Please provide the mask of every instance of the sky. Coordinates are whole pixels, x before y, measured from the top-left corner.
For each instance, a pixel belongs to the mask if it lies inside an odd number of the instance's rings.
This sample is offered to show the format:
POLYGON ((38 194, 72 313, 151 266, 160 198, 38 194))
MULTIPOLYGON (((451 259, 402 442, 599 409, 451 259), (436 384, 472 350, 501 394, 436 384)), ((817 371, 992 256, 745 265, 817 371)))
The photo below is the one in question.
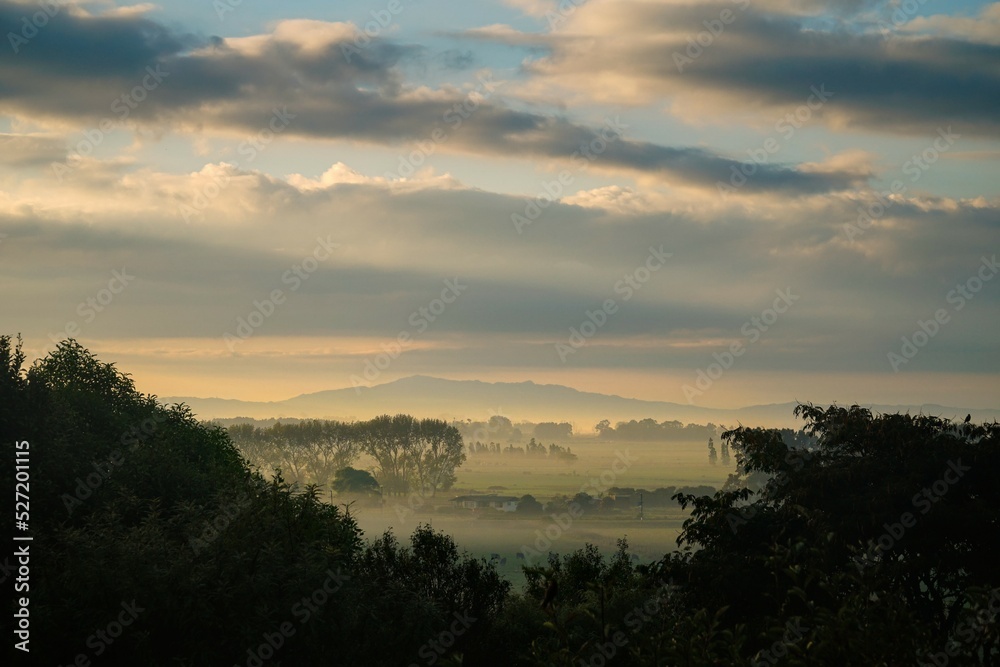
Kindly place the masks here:
POLYGON ((263 3, 255 0, 179 0, 169 4, 0 0, 0 333, 23 335, 29 359, 41 356, 69 336, 134 377, 140 390, 158 395, 277 400, 324 389, 378 384, 414 374, 489 381, 532 381, 639 398, 720 407, 796 401, 996 407, 1000 396, 998 240, 1000 221, 1000 3, 842 0, 502 0, 472 3, 434 0, 263 3))

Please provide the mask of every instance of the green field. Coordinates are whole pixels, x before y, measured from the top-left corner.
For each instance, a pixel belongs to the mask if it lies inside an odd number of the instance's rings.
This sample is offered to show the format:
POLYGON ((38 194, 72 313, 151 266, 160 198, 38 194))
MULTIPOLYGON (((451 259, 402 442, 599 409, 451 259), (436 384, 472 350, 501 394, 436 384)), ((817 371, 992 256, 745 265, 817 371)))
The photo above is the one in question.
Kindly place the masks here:
POLYGON ((570 445, 579 458, 571 464, 493 455, 472 457, 458 470, 458 481, 454 490, 458 493, 485 493, 490 486, 503 486, 508 488, 502 493, 519 496, 528 493, 541 498, 548 498, 557 494, 573 495, 582 489, 587 490, 593 480, 609 473, 616 475, 612 486, 654 489, 659 487, 709 484, 717 487, 724 482, 730 470, 708 464, 706 444, 702 442, 694 443, 613 443, 574 441, 570 445), (627 459, 631 461, 623 473, 615 474, 612 465, 627 459))
POLYGON ((493 510, 470 511, 453 508, 450 499, 458 495, 495 493, 519 497, 529 493, 544 504, 557 495, 571 496, 581 491, 597 496, 614 486, 653 489, 670 486, 722 485, 733 468, 708 464, 706 443, 606 443, 574 441, 570 443, 579 460, 567 463, 496 455, 472 456, 459 470, 455 487, 432 498, 387 498, 384 507, 351 507, 360 525, 370 539, 389 529, 404 540, 420 522, 452 535, 459 546, 477 557, 490 558, 493 553, 507 560, 497 568, 518 586, 523 581, 520 566, 531 559, 519 560, 516 553, 545 552, 568 553, 590 542, 607 554, 615 550, 618 539, 625 536, 640 562, 649 563, 676 547, 676 539, 687 514, 676 507, 644 508, 642 521, 637 507, 608 514, 589 512, 562 528, 548 515, 533 519, 493 510))

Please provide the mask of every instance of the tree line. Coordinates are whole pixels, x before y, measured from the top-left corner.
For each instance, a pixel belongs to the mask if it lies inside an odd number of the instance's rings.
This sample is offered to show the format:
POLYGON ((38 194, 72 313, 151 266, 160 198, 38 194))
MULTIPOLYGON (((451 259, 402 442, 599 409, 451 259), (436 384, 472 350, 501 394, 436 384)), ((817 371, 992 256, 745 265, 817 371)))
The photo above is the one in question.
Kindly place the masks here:
POLYGON ((232 441, 251 462, 263 470, 278 467, 292 482, 310 480, 325 486, 333 484, 341 471, 352 467, 362 453, 370 456, 375 465, 373 473, 383 495, 400 495, 415 491, 428 495, 451 488, 456 480, 456 471, 466 459, 462 439, 457 429, 441 420, 429 419, 419 420, 409 415, 400 414, 395 416, 383 415, 370 420, 350 423, 324 420, 306 420, 288 424, 279 422, 269 427, 259 427, 252 424, 233 424, 226 429, 232 441))
MULTIPOLYGON (((613 425, 609 419, 600 420, 594 427, 599 440, 628 441, 699 441, 711 437, 718 437, 726 429, 711 422, 703 425, 691 423, 685 424, 677 420, 658 422, 650 417, 640 420, 620 421, 613 425)), ((503 444, 516 444, 524 442, 525 438, 565 442, 574 439, 573 425, 567 422, 519 422, 515 424, 506 416, 496 415, 485 421, 453 421, 452 425, 458 428, 466 441, 497 442, 503 444)))
POLYGON ((571 497, 565 494, 557 494, 544 504, 529 493, 521 497, 516 510, 517 514, 534 515, 544 514, 557 515, 568 513, 633 514, 638 511, 639 503, 641 498, 644 508, 678 507, 679 498, 688 495, 713 495, 717 490, 713 487, 708 485, 678 486, 661 487, 650 491, 641 488, 619 487, 610 487, 606 493, 596 497, 581 491, 571 497))
POLYGON ((613 427, 609 420, 605 419, 594 426, 600 440, 641 441, 700 441, 710 437, 717 437, 724 429, 712 423, 704 425, 694 424, 685 424, 676 420, 658 422, 650 417, 642 420, 619 421, 613 427))
POLYGON ((561 446, 551 442, 548 446, 538 442, 532 437, 524 447, 517 446, 510 444, 503 446, 498 442, 483 442, 477 441, 469 443, 468 447, 469 455, 474 457, 494 455, 515 456, 566 462, 573 462, 579 457, 571 451, 570 446, 561 446))
POLYGON ((486 421, 475 421, 471 419, 453 421, 452 425, 458 429, 466 441, 496 441, 502 443, 522 443, 526 437, 542 440, 552 440, 565 441, 573 438, 573 429, 572 424, 565 422, 544 422, 536 423, 524 421, 515 424, 507 417, 500 415, 495 415, 486 421))

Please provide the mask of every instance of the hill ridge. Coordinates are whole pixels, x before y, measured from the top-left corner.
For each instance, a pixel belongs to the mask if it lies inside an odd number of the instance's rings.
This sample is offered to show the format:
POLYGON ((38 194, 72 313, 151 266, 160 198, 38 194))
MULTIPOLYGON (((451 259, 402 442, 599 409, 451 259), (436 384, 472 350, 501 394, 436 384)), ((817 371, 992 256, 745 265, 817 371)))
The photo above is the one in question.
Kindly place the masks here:
MULTIPOLYGON (((302 394, 281 401, 254 401, 217 397, 163 397, 164 401, 186 403, 202 419, 227 417, 365 419, 379 414, 404 412, 429 417, 483 421, 497 413, 516 421, 569 421, 579 431, 589 431, 599 420, 624 421, 648 418, 664 421, 678 420, 687 423, 706 423, 798 427, 802 423, 791 414, 798 402, 760 404, 734 408, 717 408, 658 401, 585 391, 559 384, 540 384, 530 380, 519 382, 490 382, 479 380, 458 380, 427 375, 412 375, 368 387, 343 387, 302 394)), ((971 412, 977 421, 997 419, 1000 411, 925 403, 905 405, 864 404, 874 411, 924 413, 958 419, 971 412)))

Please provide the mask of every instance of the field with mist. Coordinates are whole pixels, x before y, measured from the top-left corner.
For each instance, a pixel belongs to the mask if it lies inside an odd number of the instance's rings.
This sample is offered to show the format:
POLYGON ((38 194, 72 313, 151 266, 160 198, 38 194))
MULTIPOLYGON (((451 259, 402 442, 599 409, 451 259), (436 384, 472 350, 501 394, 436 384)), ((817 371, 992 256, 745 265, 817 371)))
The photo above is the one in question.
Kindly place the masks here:
MULTIPOLYGON (((577 458, 571 461, 539 459, 508 455, 470 455, 457 471, 457 481, 451 489, 431 495, 415 492, 400 496, 388 496, 379 501, 336 493, 321 485, 321 498, 334 504, 347 505, 367 538, 372 539, 389 530, 403 540, 423 523, 452 536, 470 555, 495 560, 498 571, 520 588, 524 580, 520 566, 543 563, 549 552, 566 554, 592 543, 604 554, 612 554, 620 538, 626 538, 637 562, 648 563, 675 549, 682 523, 689 515, 674 503, 656 504, 645 495, 641 517, 637 496, 609 511, 586 511, 566 524, 565 511, 545 511, 535 516, 490 509, 471 510, 453 507, 452 498, 463 495, 495 494, 518 497, 530 495, 545 505, 561 495, 571 499, 581 491, 599 499, 619 488, 652 490, 670 487, 721 487, 736 465, 709 464, 707 441, 640 442, 634 441, 602 442, 595 437, 579 436, 555 443, 570 448, 577 458)), ((362 455, 355 467, 368 469, 374 462, 362 455)), ((301 484, 320 483, 307 475, 297 481, 301 484)))
POLYGON ((137 391, 130 378, 71 340, 24 372, 22 348, 0 335, 0 428, 19 469, 5 468, 7 486, 32 499, 5 528, 26 543, 16 553, 23 596, 16 601, 17 649, 33 653, 31 664, 90 664, 86 648, 101 656, 113 639, 115 657, 101 664, 260 665, 282 653, 272 664, 533 666, 614 664, 623 667, 777 664, 767 656, 796 654, 788 664, 945 664, 943 657, 962 656, 954 664, 997 664, 996 620, 1000 594, 995 568, 1000 424, 896 414, 875 415, 863 408, 800 406, 804 429, 735 428, 664 421, 597 422, 593 435, 574 435, 570 422, 516 422, 498 415, 479 423, 384 415, 368 421, 214 424, 200 420, 184 405, 164 406, 137 391))

